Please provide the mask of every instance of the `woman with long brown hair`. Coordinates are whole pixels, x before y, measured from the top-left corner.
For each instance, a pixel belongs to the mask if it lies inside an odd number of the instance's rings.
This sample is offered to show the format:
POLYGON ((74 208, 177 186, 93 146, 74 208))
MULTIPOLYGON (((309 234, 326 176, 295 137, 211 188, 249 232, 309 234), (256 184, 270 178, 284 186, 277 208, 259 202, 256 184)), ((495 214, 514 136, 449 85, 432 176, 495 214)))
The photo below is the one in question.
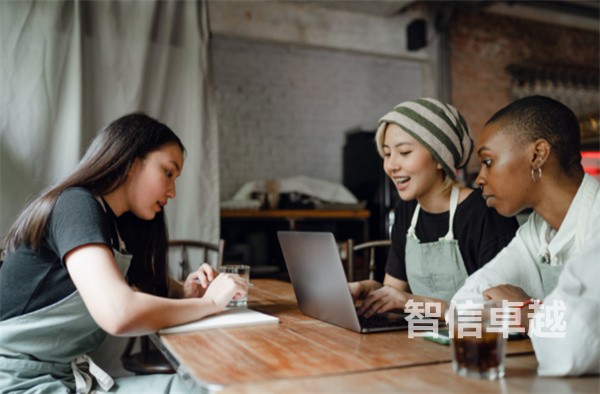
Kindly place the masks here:
POLYGON ((185 323, 223 310, 230 299, 244 296, 247 290, 245 282, 235 275, 224 274, 218 275, 205 263, 188 277, 183 285, 169 278, 167 264, 167 231, 163 208, 176 194, 175 181, 183 169, 185 149, 181 141, 167 126, 144 114, 136 113, 118 118, 100 132, 74 171, 65 179, 49 189, 24 209, 4 239, 5 257, 0 273, 0 387, 9 391, 31 389, 44 392, 89 392, 93 389, 153 392, 186 390, 175 375, 160 375, 117 379, 116 387, 112 378, 101 371, 86 354, 98 347, 106 335, 133 336, 151 333, 165 327, 185 323))

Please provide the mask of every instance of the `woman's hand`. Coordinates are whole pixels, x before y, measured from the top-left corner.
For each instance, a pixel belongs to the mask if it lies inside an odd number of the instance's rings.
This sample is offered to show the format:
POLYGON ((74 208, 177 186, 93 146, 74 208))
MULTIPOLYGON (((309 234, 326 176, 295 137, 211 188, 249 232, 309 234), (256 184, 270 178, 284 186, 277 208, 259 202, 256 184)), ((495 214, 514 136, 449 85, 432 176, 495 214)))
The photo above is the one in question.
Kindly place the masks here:
POLYGON ((348 283, 349 288, 354 302, 355 302, 366 297, 369 292, 382 287, 382 284, 374 280, 365 280, 357 282, 352 282, 348 283))
POLYGON ((507 284, 497 286, 493 287, 486 290, 482 293, 485 300, 499 301, 506 300, 512 302, 519 302, 532 298, 526 294, 522 288, 507 284))
POLYGON ((199 269, 189 274, 184 283, 183 288, 183 298, 203 297, 211 282, 216 278, 217 274, 209 264, 205 263, 199 267, 199 269))
POLYGON ((219 310, 223 310, 231 299, 239 299, 247 294, 248 286, 247 281, 238 275, 234 274, 221 273, 211 282, 206 290, 203 298, 207 299, 214 303, 218 308, 219 310))
POLYGON ((353 301, 355 302, 360 299, 365 297, 368 292, 368 290, 363 287, 361 283, 362 282, 350 282, 348 284, 353 301))
POLYGON ((376 314, 382 313, 397 309, 404 309, 405 305, 409 298, 410 294, 396 289, 390 286, 384 286, 376 290, 370 291, 364 300, 357 312, 359 315, 363 315, 368 318, 376 314))

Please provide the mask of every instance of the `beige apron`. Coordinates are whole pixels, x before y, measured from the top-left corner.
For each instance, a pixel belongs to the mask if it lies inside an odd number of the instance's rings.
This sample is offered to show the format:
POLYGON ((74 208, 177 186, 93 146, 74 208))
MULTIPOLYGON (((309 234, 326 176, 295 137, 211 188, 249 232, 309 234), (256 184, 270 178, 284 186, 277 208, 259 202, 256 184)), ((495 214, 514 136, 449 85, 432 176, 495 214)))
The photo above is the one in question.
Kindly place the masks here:
POLYGON ((411 225, 407 232, 405 254, 405 259, 407 278, 412 294, 436 298, 449 301, 457 290, 461 287, 468 276, 457 242, 454 238, 453 231, 453 220, 458 203, 459 189, 454 187, 451 193, 449 211, 449 229, 447 234, 436 242, 420 243, 415 231, 420 209, 420 203, 416 208, 411 221, 411 225))

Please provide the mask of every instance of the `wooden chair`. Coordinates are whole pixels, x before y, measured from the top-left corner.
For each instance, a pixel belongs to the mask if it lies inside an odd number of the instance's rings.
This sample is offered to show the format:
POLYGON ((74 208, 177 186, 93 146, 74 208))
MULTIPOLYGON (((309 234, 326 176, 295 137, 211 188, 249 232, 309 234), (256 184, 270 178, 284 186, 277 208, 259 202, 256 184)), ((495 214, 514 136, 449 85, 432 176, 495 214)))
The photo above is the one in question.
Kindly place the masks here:
MULTIPOLYGON (((169 374, 175 372, 169 362, 151 342, 148 336, 130 338, 121 356, 121 361, 124 368, 138 375, 153 374, 169 374), (135 344, 138 339, 140 344, 140 352, 133 353, 135 344)), ((179 276, 179 280, 183 282, 191 271, 190 258, 190 251, 197 252, 201 257, 200 263, 213 261, 213 265, 220 266, 222 261, 224 246, 224 241, 220 240, 217 244, 202 241, 188 240, 171 240, 169 243, 169 251, 171 255, 174 249, 178 251, 178 265, 181 269, 179 276)))
POLYGON ((222 239, 216 244, 208 242, 191 240, 173 240, 169 241, 169 249, 171 250, 176 248, 180 250, 178 264, 181 268, 179 280, 184 281, 191 270, 190 267, 190 259, 189 254, 190 250, 197 250, 201 256, 201 262, 210 262, 211 255, 215 256, 214 261, 217 263, 213 264, 215 268, 221 265, 222 263, 224 247, 224 240, 222 239))
POLYGON ((155 374, 171 374, 176 372, 171 365, 158 349, 155 348, 148 336, 142 336, 140 337, 131 337, 128 341, 126 346, 121 356, 121 360, 123 368, 138 375, 155 374), (140 352, 132 353, 134 349, 135 343, 139 339, 140 345, 140 352))
POLYGON ((374 279, 376 267, 376 253, 378 249, 388 249, 391 244, 391 240, 388 239, 369 241, 355 245, 352 239, 347 240, 347 254, 348 270, 347 274, 348 280, 351 282, 355 280, 354 276, 355 264, 355 254, 361 253, 364 255, 368 250, 368 261, 369 279, 374 279))

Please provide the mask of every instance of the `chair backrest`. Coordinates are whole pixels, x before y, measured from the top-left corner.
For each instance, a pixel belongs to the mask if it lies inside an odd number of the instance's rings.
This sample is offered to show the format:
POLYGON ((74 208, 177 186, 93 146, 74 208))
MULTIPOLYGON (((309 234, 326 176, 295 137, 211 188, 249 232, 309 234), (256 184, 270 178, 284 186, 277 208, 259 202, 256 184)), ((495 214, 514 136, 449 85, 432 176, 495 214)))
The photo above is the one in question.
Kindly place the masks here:
POLYGON ((374 279, 376 267, 376 254, 377 250, 388 250, 391 244, 391 240, 387 239, 368 241, 363 243, 355 244, 351 238, 347 242, 347 253, 348 269, 347 276, 349 281, 355 281, 355 254, 362 253, 363 255, 368 252, 368 260, 369 279, 374 279))
POLYGON ((181 270, 180 271, 179 280, 185 280, 191 271, 190 258, 190 252, 199 253, 200 257, 200 264, 206 262, 212 265, 216 268, 222 264, 224 245, 224 240, 220 239, 217 244, 203 241, 191 240, 169 240, 169 247, 170 255, 175 249, 179 249, 178 258, 178 264, 181 270))

